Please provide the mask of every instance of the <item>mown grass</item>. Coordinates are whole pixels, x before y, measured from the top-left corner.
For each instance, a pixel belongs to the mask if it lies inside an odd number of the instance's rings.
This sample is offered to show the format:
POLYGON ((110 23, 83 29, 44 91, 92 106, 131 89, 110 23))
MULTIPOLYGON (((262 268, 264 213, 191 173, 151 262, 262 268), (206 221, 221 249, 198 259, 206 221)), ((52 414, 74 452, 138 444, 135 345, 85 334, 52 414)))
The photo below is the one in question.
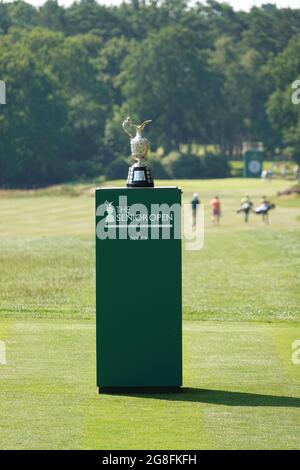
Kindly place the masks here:
MULTIPOLYGON (((205 208, 205 244, 201 251, 183 251, 184 371, 184 389, 180 394, 138 395, 97 395, 95 384, 94 198, 92 188, 81 186, 73 188, 78 197, 49 188, 48 194, 6 194, 0 197, 0 339, 6 343, 7 365, 0 365, 0 449, 85 449, 193 449, 197 448, 236 449, 299 449, 300 397, 300 367, 291 363, 292 342, 300 338, 299 293, 299 226, 300 204, 297 198, 275 198, 276 192, 286 186, 286 181, 262 182, 258 180, 229 179, 225 180, 161 182, 183 187, 184 203, 189 202, 193 192, 198 191, 205 208), (271 224, 267 226, 253 213, 248 226, 236 212, 240 199, 247 192, 255 202, 265 193, 278 205, 271 215, 271 224), (213 227, 210 220, 209 201, 216 193, 221 197, 223 215, 220 227, 213 227)), ((119 181, 106 184, 120 185, 119 181)))
MULTIPOLYGON (((240 198, 247 192, 257 202, 263 192, 272 197, 285 183, 277 181, 270 184, 255 180, 231 180, 192 181, 177 181, 173 184, 183 187, 184 203, 188 203, 193 192, 197 189, 205 209, 205 247, 199 251, 183 251, 183 297, 184 317, 196 319, 240 320, 251 319, 261 321, 278 319, 287 321, 299 319, 299 229, 300 199, 295 199, 289 204, 290 199, 276 198, 277 208, 271 215, 271 222, 269 226, 264 225, 259 217, 252 213, 248 226, 244 224, 241 216, 236 214, 240 198), (217 193, 221 196, 223 216, 220 227, 213 227, 210 220, 209 200, 217 193)), ((75 198, 66 196, 54 197, 47 196, 30 198, 13 197, 0 199, 0 265, 1 287, 1 315, 7 317, 20 317, 93 318, 95 314, 94 269, 94 203, 93 192, 86 189, 83 194, 75 198)), ((188 206, 185 219, 188 226, 190 215, 188 206)))
MULTIPOLYGON (((1 378, 0 397, 1 401, 0 444, 1 449, 206 449, 300 449, 299 434, 300 406, 299 390, 300 368, 291 364, 291 342, 300 335, 300 325, 290 325, 213 322, 184 322, 184 389, 179 393, 165 394, 97 395, 95 388, 95 360, 94 321, 40 320, 10 321, 8 335, 6 339, 8 364, 0 368, 1 378)), ((8 322, 1 322, 0 335, 2 327, 8 322)))
MULTIPOLYGON (((283 235, 280 231, 261 233, 258 238, 257 233, 253 231, 240 232, 235 236, 217 233, 206 237, 204 249, 199 252, 184 252, 183 277, 183 304, 184 318, 230 320, 250 320, 263 321, 276 320, 287 321, 299 319, 299 258, 298 254, 299 240, 298 234, 292 231, 286 231, 283 235)), ((89 237, 72 237, 45 237, 8 239, 2 240, 2 249, 0 255, 1 277, 1 315, 6 317, 63 318, 95 318, 94 287, 94 241, 89 237)))

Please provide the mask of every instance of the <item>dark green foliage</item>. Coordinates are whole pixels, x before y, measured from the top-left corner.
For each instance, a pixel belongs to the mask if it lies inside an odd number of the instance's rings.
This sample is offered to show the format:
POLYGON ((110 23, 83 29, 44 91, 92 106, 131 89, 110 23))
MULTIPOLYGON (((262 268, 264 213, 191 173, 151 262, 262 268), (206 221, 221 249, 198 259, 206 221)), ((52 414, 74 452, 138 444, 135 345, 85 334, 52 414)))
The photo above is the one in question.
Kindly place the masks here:
POLYGON ((171 177, 163 163, 163 159, 157 155, 153 155, 148 158, 152 171, 154 180, 155 179, 167 179, 171 177))
POLYGON ((121 123, 128 114, 135 120, 151 118, 154 123, 148 131, 153 150, 174 157, 154 158, 152 165, 155 177, 216 177, 229 175, 227 157, 241 157, 242 141, 262 141, 270 159, 277 153, 296 160, 300 159, 300 105, 291 104, 292 83, 300 77, 299 51, 300 9, 279 9, 270 4, 244 12, 234 11, 229 5, 210 0, 204 4, 196 2, 191 6, 184 0, 132 0, 117 7, 106 7, 93 0, 79 0, 67 8, 61 7, 56 0, 48 0, 40 9, 19 0, 0 4, 0 79, 7 83, 7 104, 0 107, 0 187, 29 187, 94 176, 122 177, 124 160, 130 153, 128 139, 122 132, 121 123), (193 144, 218 146, 223 156, 207 156, 202 159, 191 155, 193 144), (178 156, 183 143, 189 155, 178 156), (191 159, 189 164, 182 164, 184 158, 191 159))
POLYGON ((65 10, 58 5, 57 0, 47 0, 40 8, 38 13, 39 19, 39 25, 48 29, 56 31, 64 31, 66 27, 65 10))
POLYGON ((171 178, 197 179, 203 177, 203 168, 202 161, 200 157, 192 154, 182 154, 174 152, 163 159, 163 164, 167 172, 171 178))
POLYGON ((7 105, 1 107, 0 122, 0 186, 5 187, 31 187, 80 178, 93 176, 101 170, 102 147, 101 136, 104 132, 105 116, 108 100, 108 88, 100 78, 97 60, 94 58, 101 45, 98 38, 90 35, 67 38, 61 33, 56 33, 41 29, 34 29, 29 32, 17 30, 3 37, 0 43, 0 64, 1 76, 7 86, 7 105))
POLYGON ((291 86, 293 82, 300 79, 300 35, 293 38, 283 52, 277 55, 274 59, 269 62, 265 68, 265 73, 272 77, 274 85, 273 91, 270 95, 267 104, 267 112, 270 121, 279 141, 279 145, 284 153, 300 163, 300 105, 299 100, 300 94, 299 90, 300 86, 300 81, 298 84, 298 89, 291 86), (295 94, 298 104, 292 102, 292 94, 295 94))
POLYGON ((203 139, 206 133, 206 126, 209 121, 213 102, 216 102, 214 92, 219 93, 212 88, 217 83, 215 75, 209 66, 207 54, 201 50, 197 33, 184 28, 175 26, 165 28, 158 32, 151 34, 140 44, 133 44, 123 64, 122 77, 123 82, 122 91, 128 109, 134 110, 138 119, 142 120, 149 115, 155 121, 151 134, 154 144, 162 146, 166 150, 177 148, 183 143, 188 143, 198 138, 203 139))
POLYGON ((203 178, 222 178, 230 176, 230 166, 227 157, 222 155, 208 154, 202 158, 203 170, 203 178))
POLYGON ((109 166, 107 168, 105 173, 108 179, 121 179, 126 180, 127 178, 128 173, 128 169, 131 163, 128 161, 130 160, 120 157, 111 162, 109 166))
POLYGON ((168 176, 172 178, 184 178, 188 179, 209 178, 223 178, 230 175, 230 167, 228 162, 228 158, 220 155, 208 154, 202 157, 191 154, 185 154, 173 152, 168 156, 163 159, 162 163, 168 176))

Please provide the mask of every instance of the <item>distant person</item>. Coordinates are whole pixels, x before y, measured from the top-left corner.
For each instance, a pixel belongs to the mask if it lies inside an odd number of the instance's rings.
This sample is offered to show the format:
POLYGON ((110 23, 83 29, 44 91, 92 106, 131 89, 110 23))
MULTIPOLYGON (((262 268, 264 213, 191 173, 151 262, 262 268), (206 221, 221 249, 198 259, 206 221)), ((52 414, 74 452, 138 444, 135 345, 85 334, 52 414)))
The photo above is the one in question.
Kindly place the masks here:
POLYGON ((253 205, 253 203, 248 195, 241 199, 241 205, 239 209, 238 208, 237 213, 243 213, 244 215, 244 219, 245 223, 248 223, 249 217, 249 215, 252 209, 253 205))
POLYGON ((194 193, 192 199, 190 203, 191 204, 192 214, 192 226, 193 228, 196 227, 197 219, 197 215, 198 209, 200 202, 200 200, 198 196, 198 193, 194 193))
POLYGON ((267 170, 267 179, 271 182, 272 182, 273 176, 273 169, 271 168, 267 170))
POLYGON ((299 182, 300 180, 300 166, 297 164, 294 168, 294 173, 295 177, 299 182))
POLYGON ((218 196, 215 196, 210 202, 212 213, 212 220, 213 224, 219 225, 221 214, 221 204, 220 200, 218 196))
POLYGON ((284 180, 286 178, 288 173, 287 169, 285 165, 283 165, 281 169, 281 176, 284 180))
POLYGON ((261 179, 264 181, 268 180, 267 179, 268 174, 267 170, 263 170, 261 174, 261 179))
POLYGON ((263 196, 258 207, 255 209, 255 213, 259 215, 262 215, 262 219, 264 223, 268 224, 269 222, 269 212, 270 210, 275 208, 275 205, 270 203, 270 202, 266 196, 263 196))

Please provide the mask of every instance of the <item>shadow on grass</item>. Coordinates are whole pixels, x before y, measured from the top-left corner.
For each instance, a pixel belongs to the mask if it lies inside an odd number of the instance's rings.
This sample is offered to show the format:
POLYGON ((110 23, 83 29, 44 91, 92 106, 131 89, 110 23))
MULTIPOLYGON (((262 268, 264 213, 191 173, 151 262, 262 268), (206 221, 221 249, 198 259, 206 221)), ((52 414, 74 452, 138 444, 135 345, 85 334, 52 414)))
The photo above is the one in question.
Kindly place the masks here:
POLYGON ((120 391, 112 393, 117 395, 157 399, 161 400, 189 402, 231 406, 250 407, 279 407, 300 408, 300 398, 284 396, 279 396, 259 394, 240 392, 217 390, 211 390, 196 388, 182 388, 175 392, 162 393, 161 390, 156 392, 150 389, 146 389, 142 392, 137 389, 134 391, 120 391))

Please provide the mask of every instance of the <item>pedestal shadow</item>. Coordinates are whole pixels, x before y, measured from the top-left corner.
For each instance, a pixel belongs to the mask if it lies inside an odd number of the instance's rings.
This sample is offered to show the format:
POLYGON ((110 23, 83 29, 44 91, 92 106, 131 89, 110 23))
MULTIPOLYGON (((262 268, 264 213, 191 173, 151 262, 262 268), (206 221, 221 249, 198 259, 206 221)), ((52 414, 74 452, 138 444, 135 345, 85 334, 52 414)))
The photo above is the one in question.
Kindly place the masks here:
POLYGON ((153 389, 142 389, 142 391, 138 389, 132 390, 109 392, 116 395, 156 399, 160 400, 175 401, 203 403, 217 405, 248 407, 272 407, 295 408, 300 408, 300 398, 294 397, 270 395, 232 391, 220 390, 212 390, 197 388, 185 388, 183 387, 177 391, 165 393, 160 390, 155 392, 153 389))

